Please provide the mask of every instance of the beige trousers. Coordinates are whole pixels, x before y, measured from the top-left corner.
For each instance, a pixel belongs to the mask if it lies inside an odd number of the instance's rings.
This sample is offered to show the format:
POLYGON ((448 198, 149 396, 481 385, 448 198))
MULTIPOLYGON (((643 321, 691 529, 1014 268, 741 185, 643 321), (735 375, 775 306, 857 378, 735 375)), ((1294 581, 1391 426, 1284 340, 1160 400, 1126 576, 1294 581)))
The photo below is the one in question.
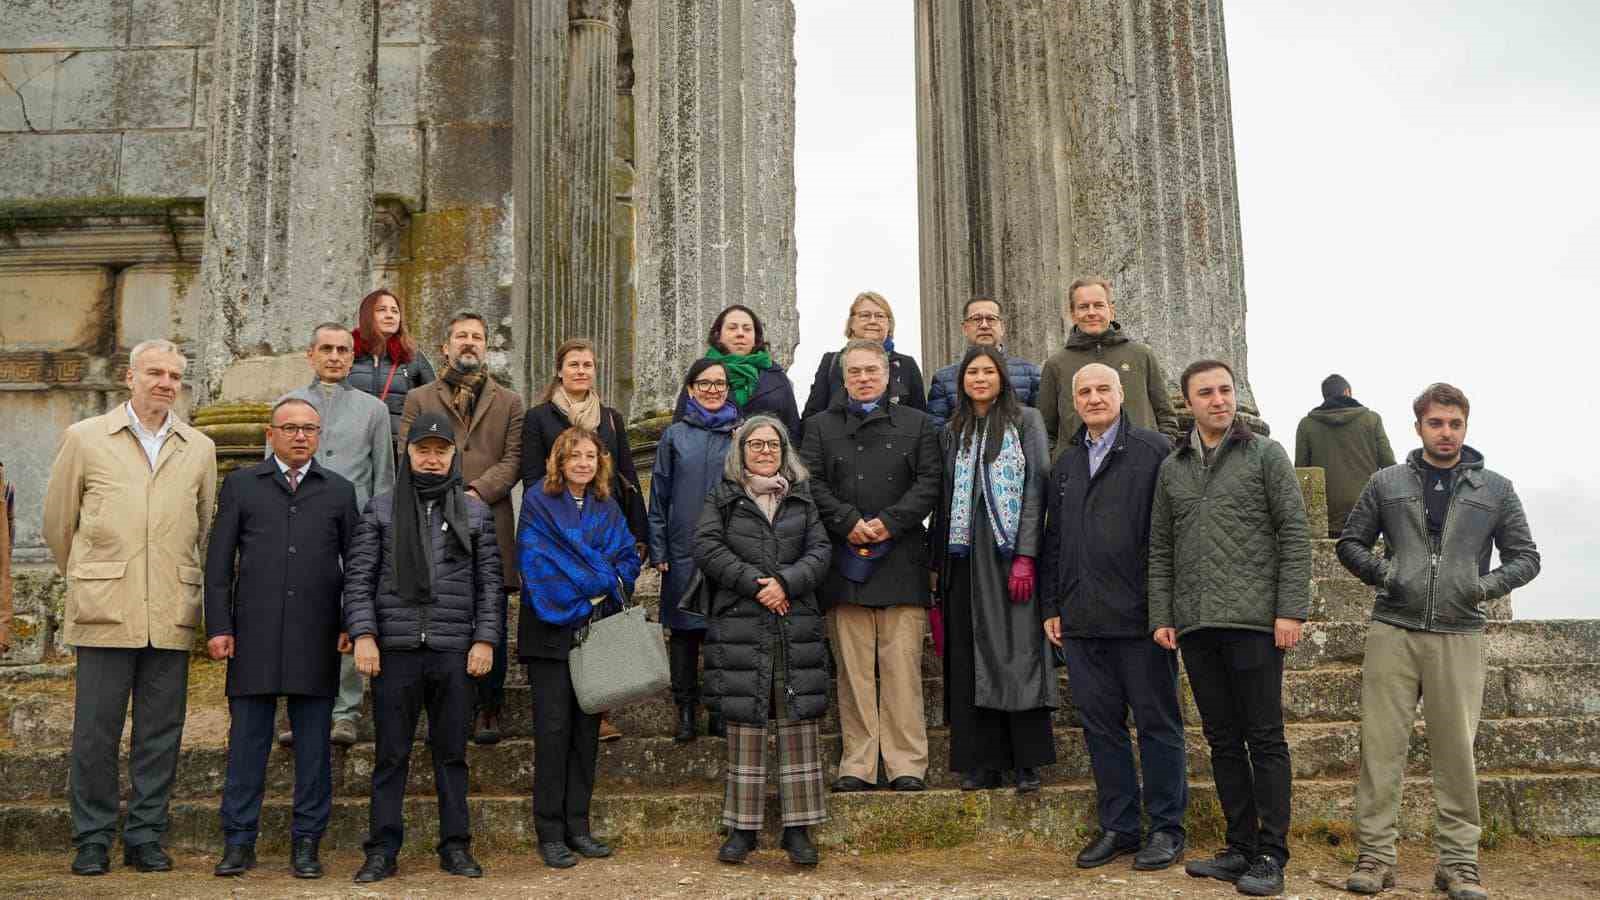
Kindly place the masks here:
POLYGON ((842 604, 827 613, 829 635, 837 665, 838 697, 843 745, 839 776, 852 776, 876 784, 880 753, 889 780, 906 775, 925 779, 928 759, 921 662, 927 619, 926 609, 914 606, 873 608, 842 604))
POLYGON ((1436 846, 1440 863, 1477 862, 1481 830, 1473 743, 1480 718, 1485 680, 1485 646, 1483 634, 1444 634, 1408 630, 1375 621, 1370 624, 1363 663, 1361 714, 1361 770, 1356 796, 1356 828, 1360 855, 1370 855, 1390 865, 1396 864, 1397 819, 1403 779, 1418 699, 1422 699, 1436 808, 1436 846))

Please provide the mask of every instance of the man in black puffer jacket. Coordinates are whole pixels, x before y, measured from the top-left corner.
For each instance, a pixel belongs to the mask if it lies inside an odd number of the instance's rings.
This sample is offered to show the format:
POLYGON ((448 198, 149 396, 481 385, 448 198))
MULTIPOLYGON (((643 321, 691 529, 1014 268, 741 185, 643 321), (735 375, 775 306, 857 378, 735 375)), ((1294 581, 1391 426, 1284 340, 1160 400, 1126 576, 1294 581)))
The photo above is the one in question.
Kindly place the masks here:
POLYGON ((470 678, 488 673, 504 621, 498 605, 503 581, 491 507, 464 491, 452 424, 443 414, 423 413, 413 420, 394 491, 372 498, 358 527, 345 576, 345 616, 359 671, 371 676, 376 744, 366 861, 354 880, 370 884, 394 874, 404 832, 402 807, 417 716, 426 706, 440 814, 438 851, 444 872, 478 878, 483 872, 471 855, 467 800, 466 733, 474 701, 470 678))

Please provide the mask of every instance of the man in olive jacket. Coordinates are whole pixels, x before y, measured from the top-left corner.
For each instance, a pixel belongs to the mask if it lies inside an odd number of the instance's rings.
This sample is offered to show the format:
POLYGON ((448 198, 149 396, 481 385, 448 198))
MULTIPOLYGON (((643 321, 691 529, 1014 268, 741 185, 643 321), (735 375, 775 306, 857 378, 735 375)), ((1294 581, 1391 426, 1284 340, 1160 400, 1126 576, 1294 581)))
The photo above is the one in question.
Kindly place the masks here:
POLYGON ((853 339, 841 350, 848 400, 814 416, 806 425, 802 458, 810 472, 813 498, 834 544, 834 558, 821 593, 838 668, 838 691, 844 750, 835 791, 868 790, 876 784, 880 754, 894 790, 923 790, 928 758, 922 687, 921 660, 930 594, 923 523, 941 495, 942 461, 936 435, 923 411, 886 401, 890 363, 880 343, 853 339))
POLYGON ((1068 289, 1068 313, 1073 325, 1065 347, 1051 356, 1043 367, 1037 405, 1044 418, 1047 432, 1053 443, 1051 455, 1055 460, 1067 449, 1082 423, 1073 405, 1072 378, 1079 368, 1091 362, 1106 364, 1118 372, 1122 383, 1125 413, 1134 426, 1159 431, 1175 442, 1179 435, 1179 422, 1168 393, 1164 372, 1154 351, 1146 344, 1131 340, 1116 321, 1110 282, 1100 278, 1086 278, 1075 281, 1068 289))
POLYGON ((1380 415, 1352 398, 1350 382, 1336 373, 1324 380, 1321 387, 1324 403, 1308 413, 1298 425, 1295 443, 1296 467, 1322 467, 1325 471, 1330 537, 1338 538, 1350 511, 1374 471, 1396 464, 1380 415))
POLYGON ((1469 407, 1465 394, 1448 384, 1433 384, 1415 400, 1416 429, 1424 444, 1404 462, 1374 474, 1352 511, 1337 548, 1341 563, 1378 591, 1364 653, 1362 681, 1361 771, 1356 796, 1357 866, 1346 885, 1354 893, 1376 893, 1394 884, 1396 824, 1401 784, 1418 702, 1422 698, 1438 817, 1436 882, 1454 900, 1484 898, 1476 864, 1480 829, 1474 745, 1485 685, 1484 604, 1530 582, 1540 571, 1540 557, 1518 496, 1509 480, 1485 468, 1482 454, 1464 444, 1469 407), (1501 565, 1491 570, 1491 547, 1498 547, 1501 565), (1386 543, 1383 557, 1373 551, 1380 533, 1386 543))
POLYGON ((1241 894, 1271 895, 1282 891, 1290 816, 1291 772, 1281 701, 1284 654, 1298 642, 1310 605, 1311 550, 1305 508, 1296 473, 1283 447, 1238 422, 1232 369, 1219 360, 1201 360, 1185 369, 1180 382, 1196 426, 1161 467, 1152 510, 1149 574, 1149 624, 1156 642, 1169 650, 1179 646, 1211 752, 1216 788, 1227 824, 1227 846, 1215 858, 1187 863, 1188 874, 1235 882, 1241 894))

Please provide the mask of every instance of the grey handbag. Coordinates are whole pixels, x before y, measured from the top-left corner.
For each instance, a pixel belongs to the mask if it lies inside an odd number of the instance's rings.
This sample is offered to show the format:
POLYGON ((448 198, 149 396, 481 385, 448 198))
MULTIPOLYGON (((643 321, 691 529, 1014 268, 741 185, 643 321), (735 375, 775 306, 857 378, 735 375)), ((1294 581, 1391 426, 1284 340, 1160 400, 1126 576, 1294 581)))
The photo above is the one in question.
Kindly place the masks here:
POLYGON ((626 606, 621 612, 593 622, 577 630, 568 661, 571 681, 581 709, 588 714, 596 714, 632 704, 663 690, 670 684, 668 656, 659 625, 649 622, 643 606, 626 606))

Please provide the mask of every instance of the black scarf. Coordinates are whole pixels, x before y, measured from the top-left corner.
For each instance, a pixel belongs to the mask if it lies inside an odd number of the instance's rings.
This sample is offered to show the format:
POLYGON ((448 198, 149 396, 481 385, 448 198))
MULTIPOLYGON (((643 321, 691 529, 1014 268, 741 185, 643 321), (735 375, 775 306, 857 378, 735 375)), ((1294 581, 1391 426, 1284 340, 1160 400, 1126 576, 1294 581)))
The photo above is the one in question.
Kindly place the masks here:
POLYGON ((427 504, 434 503, 440 506, 443 520, 470 559, 472 549, 458 452, 448 474, 440 475, 412 472, 409 454, 403 453, 396 483, 393 521, 396 585, 402 599, 412 604, 431 604, 434 600, 432 589, 433 573, 429 550, 427 504))

